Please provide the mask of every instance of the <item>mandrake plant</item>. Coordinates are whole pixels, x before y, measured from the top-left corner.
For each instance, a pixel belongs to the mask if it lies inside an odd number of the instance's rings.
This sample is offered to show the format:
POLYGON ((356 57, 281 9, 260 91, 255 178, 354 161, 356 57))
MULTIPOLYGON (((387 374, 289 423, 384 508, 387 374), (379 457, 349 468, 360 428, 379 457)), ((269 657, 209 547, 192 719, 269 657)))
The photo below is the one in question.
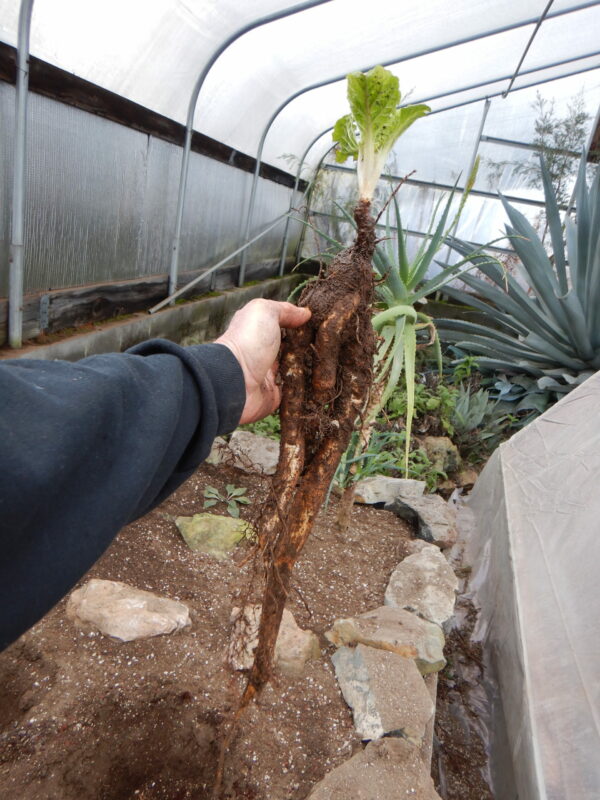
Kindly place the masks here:
MULTIPOLYGON (((300 329, 288 331, 281 349, 280 371, 282 382, 280 458, 257 538, 264 565, 265 583, 256 654, 235 720, 270 679, 274 651, 294 564, 308 537, 338 465, 356 425, 367 409, 373 376, 373 359, 376 349, 376 337, 372 323, 374 286, 371 262, 376 243, 375 222, 370 212, 372 195, 389 152, 401 133, 430 109, 422 105, 397 108, 401 98, 397 78, 379 65, 366 74, 355 73, 348 75, 348 96, 351 113, 338 121, 333 132, 340 161, 352 156, 357 162, 360 199, 354 211, 357 235, 353 244, 334 258, 326 272, 304 289, 298 304, 311 308, 311 320, 300 329)), ((223 746, 217 779, 219 785, 224 755, 223 746)))

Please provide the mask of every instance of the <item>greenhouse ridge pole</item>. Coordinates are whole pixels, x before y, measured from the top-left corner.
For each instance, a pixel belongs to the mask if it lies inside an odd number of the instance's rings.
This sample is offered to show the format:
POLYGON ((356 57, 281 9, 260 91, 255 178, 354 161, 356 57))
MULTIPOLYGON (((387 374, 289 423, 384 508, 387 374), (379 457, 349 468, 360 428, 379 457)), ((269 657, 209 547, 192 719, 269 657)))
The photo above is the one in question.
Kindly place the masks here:
POLYGON ((26 140, 29 69, 29 49, 31 22, 34 0, 21 0, 19 15, 17 58, 15 137, 11 232, 9 287, 9 316, 8 323, 9 343, 11 348, 21 348, 22 342, 24 268, 24 231, 26 140))
POLYGON ((217 47, 205 64, 194 86, 190 99, 186 124, 185 141, 183 151, 174 236, 172 250, 169 280, 169 296, 175 292, 177 283, 182 224, 190 156, 194 117, 199 93, 210 70, 221 54, 235 41, 243 35, 258 27, 331 1, 332 0, 310 0, 290 7, 284 10, 266 15, 255 20, 238 29, 217 47))
MULTIPOLYGON (((407 54, 401 58, 380 62, 384 66, 392 66, 408 60, 485 38, 536 23, 536 32, 544 17, 554 18, 590 7, 598 4, 598 0, 580 4, 576 7, 559 10, 553 14, 547 14, 553 0, 550 1, 541 18, 532 18, 509 25, 486 31, 464 38, 434 47, 407 54)), ((303 94, 345 79, 345 73, 311 85, 299 90, 287 98, 273 113, 262 132, 257 150, 256 161, 253 177, 249 204, 242 236, 242 241, 248 238, 254 209, 260 169, 265 140, 275 119, 287 105, 303 94)), ((248 251, 244 251, 241 261, 238 284, 243 285, 248 251)), ((473 85, 472 88, 502 80, 510 80, 511 74, 491 81, 473 85)), ((375 64, 357 68, 363 72, 373 68, 375 64)), ((526 72, 538 71, 550 67, 538 67, 526 72)), ((575 59, 568 59, 549 66, 555 66, 575 59)), ((457 93, 457 89, 445 94, 457 93)), ((520 63, 519 68, 526 54, 526 50, 520 63)), ((532 35, 527 50, 533 39, 532 35)), ((576 60, 586 57, 582 56, 576 60)), ((286 232, 289 227, 289 221, 286 232)))

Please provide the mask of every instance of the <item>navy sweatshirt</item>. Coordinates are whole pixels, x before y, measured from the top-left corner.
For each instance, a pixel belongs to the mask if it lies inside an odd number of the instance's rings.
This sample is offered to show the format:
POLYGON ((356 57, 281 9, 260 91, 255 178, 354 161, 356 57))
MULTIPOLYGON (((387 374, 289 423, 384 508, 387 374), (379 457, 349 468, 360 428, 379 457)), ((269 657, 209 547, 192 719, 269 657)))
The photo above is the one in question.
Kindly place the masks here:
POLYGON ((0 362, 0 649, 6 647, 37 621, 65 595, 102 554, 121 528, 157 505, 188 478, 209 453, 214 437, 236 428, 246 399, 242 370, 230 350, 222 344, 209 344, 184 348, 164 340, 150 340, 124 353, 93 356, 74 363, 60 361, 10 360, 0 362))

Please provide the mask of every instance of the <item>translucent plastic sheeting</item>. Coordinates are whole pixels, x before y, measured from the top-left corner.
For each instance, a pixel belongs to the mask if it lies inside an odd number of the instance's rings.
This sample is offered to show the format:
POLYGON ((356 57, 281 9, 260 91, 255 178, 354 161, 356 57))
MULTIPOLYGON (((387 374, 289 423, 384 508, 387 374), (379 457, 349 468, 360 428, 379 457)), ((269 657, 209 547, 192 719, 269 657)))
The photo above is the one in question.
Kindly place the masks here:
MULTIPOLYGON (((168 273, 181 159, 181 148, 90 114, 34 94, 30 97, 29 119, 26 227, 25 290, 32 291, 168 273)), ((191 158, 188 195, 183 224, 181 272, 208 267, 240 245, 241 224, 247 205, 251 174, 194 153, 191 158)), ((14 88, 0 82, 0 276, 7 281, 14 108, 14 88)), ((254 226, 262 227, 288 209, 290 189, 261 178, 254 226)), ((250 259, 277 259, 280 254, 282 227, 275 229, 250 251, 250 259)), ((298 238, 298 223, 291 228, 291 248, 298 238)), ((7 285, 1 284, 0 296, 7 285)))
POLYGON ((496 799, 511 800, 515 797, 509 782, 513 771, 519 800, 594 800, 600 796, 600 666, 598 567, 600 560, 600 500, 597 477, 600 469, 600 372, 596 374, 502 446, 495 453, 478 480, 468 506, 475 521, 475 530, 468 539, 464 562, 472 567, 471 580, 475 603, 481 610, 475 635, 482 643, 498 679, 502 708, 495 721, 504 718, 506 726, 505 748, 492 748, 496 799))
MULTIPOLYGON (((418 121, 399 139, 386 164, 386 171, 402 176, 414 169, 418 180, 452 185, 460 175, 465 175, 474 153, 484 105, 483 101, 444 111, 437 111, 444 104, 431 102, 432 109, 437 112, 418 121)), ((583 108, 588 113, 587 134, 590 134, 600 102, 600 55, 596 60, 599 64, 599 68, 584 74, 525 89, 514 88, 506 98, 496 97, 491 100, 483 131, 486 135, 527 144, 534 140, 537 111, 535 105, 537 93, 554 105, 557 117, 565 116, 576 97, 581 97, 583 108)), ((501 183, 490 183, 488 159, 494 161, 512 160, 524 161, 532 157, 529 151, 497 145, 481 144, 482 163, 475 188, 495 191, 499 188, 510 194, 526 186, 523 178, 510 170, 501 175, 501 183)), ((320 141, 318 149, 321 154, 332 142, 330 134, 320 141)), ((541 199, 540 193, 525 192, 520 196, 541 199)), ((478 90, 470 93, 463 100, 481 96, 478 90)))
MULTIPOLYGON (((428 0, 410 5, 392 0, 373 0, 366 8, 363 0, 336 0, 251 31, 236 42, 217 60, 201 93, 194 127, 244 152, 254 154, 269 116, 291 95, 315 83, 376 64, 403 61, 408 76, 402 85, 428 95, 455 89, 458 84, 512 73, 546 4, 537 0, 489 0, 461 0, 452 4, 451 15, 446 0, 428 0), (504 30, 524 22, 531 23, 487 39, 488 47, 467 41, 490 32, 504 30), (433 54, 431 62, 421 60, 410 66, 408 60, 426 52, 433 54)), ((242 5, 228 0, 208 2, 204 0, 106 0, 83 3, 78 0, 36 0, 32 24, 32 53, 176 120, 184 121, 193 84, 209 54, 237 27, 262 14, 293 5, 265 1, 242 5)), ((550 32, 547 46, 532 64, 584 55, 591 36, 590 10, 582 10, 545 22, 538 35, 542 35, 545 25, 554 26, 558 34, 550 32), (580 15, 584 15, 586 31, 578 37, 580 15)), ((299 108, 287 128, 269 139, 267 158, 272 159, 286 152, 300 153, 315 134, 316 119, 299 108), (288 138, 290 129, 296 130, 296 138, 288 138)), ((15 43, 17 0, 0 0, 3 39, 15 43)), ((331 106, 320 106, 317 115, 323 128, 335 121, 331 106)), ((581 6, 575 2, 560 2, 548 15, 581 6)), ((344 87, 340 81, 337 95, 343 99, 344 87)))

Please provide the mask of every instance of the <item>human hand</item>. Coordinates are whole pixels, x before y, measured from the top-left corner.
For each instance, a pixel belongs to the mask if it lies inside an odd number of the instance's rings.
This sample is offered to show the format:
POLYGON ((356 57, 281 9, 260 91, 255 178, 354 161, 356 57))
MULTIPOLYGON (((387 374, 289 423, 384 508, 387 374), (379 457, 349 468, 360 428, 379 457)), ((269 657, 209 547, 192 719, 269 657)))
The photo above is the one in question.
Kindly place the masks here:
POLYGON ((301 308, 287 302, 281 302, 262 299, 255 299, 235 313, 226 332, 215 342, 227 346, 238 360, 243 372, 246 391, 246 402, 239 423, 243 424, 259 420, 276 410, 281 400, 281 392, 275 381, 278 366, 276 362, 281 342, 281 328, 296 328, 307 322, 311 315, 309 308, 301 308))

